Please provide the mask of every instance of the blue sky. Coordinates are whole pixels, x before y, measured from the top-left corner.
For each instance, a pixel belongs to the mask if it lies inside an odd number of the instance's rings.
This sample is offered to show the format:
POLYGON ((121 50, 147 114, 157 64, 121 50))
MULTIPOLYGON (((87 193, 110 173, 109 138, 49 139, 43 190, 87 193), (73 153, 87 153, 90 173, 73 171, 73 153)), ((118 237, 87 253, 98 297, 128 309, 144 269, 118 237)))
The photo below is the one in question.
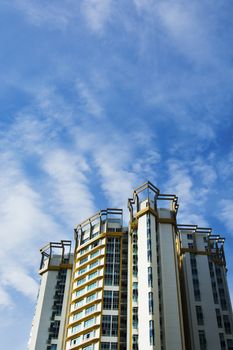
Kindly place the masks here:
POLYGON ((127 199, 135 187, 150 179, 163 193, 178 194, 180 205, 178 222, 210 227, 227 238, 226 245, 230 288, 233 295, 232 247, 233 179, 233 54, 232 50, 233 28, 233 3, 229 0, 214 3, 208 0, 186 1, 174 0, 100 0, 40 0, 2 0, 0 6, 1 17, 0 28, 1 51, 0 68, 1 81, 0 90, 0 180, 1 186, 0 201, 1 223, 0 311, 5 319, 0 326, 1 345, 5 349, 25 350, 28 340, 38 287, 39 248, 51 240, 72 239, 74 226, 96 211, 108 207, 126 207, 127 199))

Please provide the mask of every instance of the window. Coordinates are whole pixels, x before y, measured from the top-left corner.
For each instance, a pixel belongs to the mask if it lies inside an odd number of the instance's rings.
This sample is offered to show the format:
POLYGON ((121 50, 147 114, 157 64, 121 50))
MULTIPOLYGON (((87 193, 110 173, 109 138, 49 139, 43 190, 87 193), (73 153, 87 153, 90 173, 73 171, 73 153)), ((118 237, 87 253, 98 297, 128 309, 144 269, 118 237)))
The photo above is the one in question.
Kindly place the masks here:
POLYGON ((137 307, 133 307, 133 328, 136 329, 138 328, 138 309, 137 307))
POLYGON ((111 316, 109 315, 103 315, 102 320, 102 332, 103 336, 110 336, 111 332, 111 316))
POLYGON ((77 308, 82 306, 84 302, 84 299, 81 299, 81 300, 75 303, 74 305, 74 309, 78 309, 77 308))
POLYGON ((99 265, 99 260, 97 260, 95 261, 89 265, 89 269, 91 269, 99 265))
POLYGON ((89 345, 85 347, 82 348, 82 350, 94 350, 94 344, 90 344, 92 345, 89 345))
POLYGON ((83 334, 83 340, 87 340, 95 336, 95 331, 93 331, 83 334))
POLYGON ((223 333, 219 333, 219 337, 221 348, 221 350, 226 350, 226 345, 224 337, 224 334, 223 333))
POLYGON ((81 328, 81 324, 79 324, 77 325, 73 327, 72 327, 71 331, 72 333, 76 333, 79 332, 82 327, 81 328))
POLYGON ((206 338, 204 330, 200 330, 198 331, 199 335, 199 340, 200 346, 200 350, 205 350, 207 349, 207 345, 206 338))
POLYGON ((79 264, 81 265, 88 261, 88 257, 87 257, 80 259, 79 264))
POLYGON ((88 251, 89 250, 89 246, 86 247, 80 250, 80 255, 82 255, 88 251))
POLYGON ((219 328, 222 328, 222 320, 221 316, 220 309, 216 309, 216 313, 217 323, 219 328))
POLYGON ((192 240, 193 239, 193 235, 191 234, 187 234, 187 238, 188 240, 192 240))
POLYGON ((138 335, 133 335, 133 350, 138 350, 138 335))
POLYGON ((95 278, 97 275, 98 277, 99 271, 96 271, 88 275, 88 280, 95 278))
POLYGON ((92 326, 95 322, 95 317, 93 317, 89 319, 84 322, 84 328, 86 328, 92 326))
POLYGON ((101 345, 101 350, 117 350, 118 347, 117 346, 118 344, 114 342, 102 342, 101 345))
POLYGON ((100 254, 100 250, 98 250, 90 254, 90 259, 91 259, 99 255, 100 254))
POLYGON ((102 332, 103 336, 117 336, 118 332, 118 316, 108 315, 103 315, 102 318, 102 332))
POLYGON ((80 275, 86 272, 87 271, 87 267, 84 268, 78 271, 78 275, 80 275))
POLYGON ((133 282, 133 301, 137 302, 138 300, 138 282, 133 282))
POLYGON ((83 288, 75 292, 75 296, 77 297, 82 295, 84 293, 85 289, 86 288, 83 288))
POLYGON ((79 344, 81 339, 80 338, 82 337, 78 337, 78 338, 73 339, 70 341, 70 345, 72 346, 78 344, 79 344))
POLYGON ((189 249, 193 249, 194 247, 193 243, 188 243, 188 247, 189 249))
POLYGON ((148 297, 149 295, 149 314, 153 314, 153 293, 151 292, 150 291, 148 297))
POLYGON ((228 315, 223 315, 223 320, 225 332, 227 334, 232 334, 231 325, 230 320, 228 315))
POLYGON ((154 328, 154 322, 155 321, 151 320, 149 322, 149 331, 150 345, 154 345, 155 343, 154 328))
POLYGON ((117 291, 108 291, 104 290, 104 297, 103 308, 106 309, 118 309, 119 303, 118 298, 119 300, 119 292, 117 291))
POLYGON ((94 293, 92 294, 87 297, 86 298, 86 302, 88 303, 96 299, 98 294, 96 293, 94 293))
POLYGON ((201 306, 196 306, 196 311, 197 321, 198 325, 204 325, 204 319, 202 310, 201 306))
POLYGON ((85 309, 85 315, 87 315, 95 311, 96 309, 96 305, 93 305, 85 309))
POLYGON ((120 239, 118 238, 108 238, 107 243, 106 250, 107 252, 106 257, 105 274, 104 281, 105 285, 113 285, 117 286, 119 285, 120 277, 120 239))
POLYGON ((95 282, 87 286, 87 289, 88 291, 93 289, 97 287, 97 282, 95 282))
POLYGON ((152 267, 148 267, 148 285, 149 287, 153 287, 152 271, 152 267))
POLYGON ((227 344, 228 350, 233 350, 233 340, 232 339, 228 339, 227 342, 227 344))
POLYGON ((76 284, 78 286, 86 282, 86 277, 83 278, 78 280, 76 284))
POLYGON ((83 315, 83 311, 76 313, 73 315, 73 321, 74 321, 81 318, 83 315))

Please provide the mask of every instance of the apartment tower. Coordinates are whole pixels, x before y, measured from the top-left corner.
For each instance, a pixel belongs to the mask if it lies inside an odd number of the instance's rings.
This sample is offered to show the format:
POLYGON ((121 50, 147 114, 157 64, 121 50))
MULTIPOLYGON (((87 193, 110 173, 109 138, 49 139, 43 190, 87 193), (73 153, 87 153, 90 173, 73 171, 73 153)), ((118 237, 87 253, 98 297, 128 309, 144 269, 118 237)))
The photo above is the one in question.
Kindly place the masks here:
POLYGON ((128 228, 123 226, 123 213, 121 209, 108 209, 100 211, 77 226, 74 231, 75 243, 74 254, 70 253, 71 242, 51 243, 41 250, 42 262, 40 267, 41 283, 31 335, 29 350, 141 350, 233 350, 233 328, 231 304, 226 277, 227 273, 224 251, 224 237, 212 234, 211 228, 202 228, 197 226, 177 224, 178 198, 170 194, 161 194, 159 189, 151 183, 147 182, 135 190, 128 202, 130 217, 128 228))

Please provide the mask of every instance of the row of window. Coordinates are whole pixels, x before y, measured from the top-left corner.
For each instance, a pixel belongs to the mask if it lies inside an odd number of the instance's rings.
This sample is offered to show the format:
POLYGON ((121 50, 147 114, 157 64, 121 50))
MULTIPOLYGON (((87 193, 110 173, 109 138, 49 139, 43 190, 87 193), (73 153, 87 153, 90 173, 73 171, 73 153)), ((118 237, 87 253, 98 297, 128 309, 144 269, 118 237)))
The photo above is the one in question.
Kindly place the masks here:
MULTIPOLYGON (((78 345, 83 341, 85 341, 91 339, 95 337, 95 330, 93 330, 91 331, 83 334, 83 335, 71 340, 70 341, 70 346, 78 345)), ((87 347, 86 349, 88 349, 87 347)))
POLYGON ((96 311, 97 307, 97 305, 93 305, 89 307, 86 307, 88 308, 81 310, 83 311, 76 312, 72 317, 72 321, 74 321, 78 320, 83 317, 88 315, 93 312, 96 311))
POLYGON ((92 269, 96 267, 100 264, 101 260, 99 259, 97 260, 96 260, 78 271, 78 272, 75 273, 75 277, 83 274, 92 269))
POLYGON ((118 309, 119 305, 119 292, 117 291, 110 291, 104 290, 103 308, 106 309, 110 310, 114 310, 118 309))
POLYGON ((227 339, 227 342, 225 340, 224 335, 223 333, 219 333, 219 337, 221 348, 221 350, 233 350, 233 340, 231 339, 227 339), (227 343, 227 347, 226 346, 227 343))
POLYGON ((84 277, 79 279, 75 282, 74 288, 79 286, 96 277, 100 275, 100 270, 97 270, 84 277))
POLYGON ((112 237, 107 239, 106 250, 106 262, 105 269, 104 284, 107 285, 112 285, 117 286, 119 285, 120 277, 120 238, 114 237, 112 237))
POLYGON ((86 253, 90 250, 93 249, 104 242, 105 241, 102 239, 97 240, 91 244, 86 246, 86 247, 81 249, 79 252, 80 255, 82 255, 86 253))
POLYGON ((117 336, 118 334, 118 316, 112 315, 103 315, 102 318, 102 335, 105 336, 117 336))
MULTIPOLYGON (((73 327, 72 326, 71 332, 72 334, 77 333, 83 329, 85 329, 96 324, 96 318, 94 317, 87 319, 83 324, 81 323, 73 327)), ((84 313, 84 315, 87 315, 87 313, 84 313)))
POLYGON ((92 253, 91 253, 87 256, 86 256, 83 258, 79 260, 79 265, 82 265, 87 262, 87 261, 92 259, 98 256, 102 251, 103 250, 99 249, 97 250, 92 253))

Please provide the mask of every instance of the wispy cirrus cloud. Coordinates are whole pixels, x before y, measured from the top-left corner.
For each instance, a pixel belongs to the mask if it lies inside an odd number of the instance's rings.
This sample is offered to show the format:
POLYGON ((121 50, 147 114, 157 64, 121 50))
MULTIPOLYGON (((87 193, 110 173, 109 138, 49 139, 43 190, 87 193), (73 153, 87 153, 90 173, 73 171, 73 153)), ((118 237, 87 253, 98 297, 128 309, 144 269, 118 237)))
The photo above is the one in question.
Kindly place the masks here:
POLYGON ((219 209, 218 214, 220 220, 229 231, 231 234, 232 232, 232 220, 233 204, 233 200, 231 199, 221 199, 218 206, 219 209))
POLYGON ((180 204, 178 216, 178 222, 185 223, 196 224, 208 227, 209 225, 205 215, 206 205, 209 199, 209 195, 217 179, 217 175, 212 166, 199 159, 195 159, 191 161, 181 161, 177 159, 170 159, 167 163, 169 171, 168 172, 169 176, 167 182, 165 183, 166 191, 178 195, 180 204))
POLYGON ((87 0, 82 3, 81 9, 83 13, 87 23, 90 29, 91 29, 95 32, 102 32, 107 22, 111 21, 112 15, 113 1, 111 0, 104 0, 100 1, 96 0, 87 0))
POLYGON ((49 24, 49 26, 58 30, 64 30, 71 26, 76 27, 77 23, 83 19, 86 23, 88 28, 95 33, 102 33, 106 23, 110 21, 112 17, 113 0, 104 0, 100 1, 96 0, 88 0, 81 2, 77 2, 73 0, 56 1, 54 0, 48 2, 43 0, 39 2, 35 0, 14 0, 11 6, 15 6, 24 14, 31 24, 38 26, 41 26, 45 24, 49 24))

